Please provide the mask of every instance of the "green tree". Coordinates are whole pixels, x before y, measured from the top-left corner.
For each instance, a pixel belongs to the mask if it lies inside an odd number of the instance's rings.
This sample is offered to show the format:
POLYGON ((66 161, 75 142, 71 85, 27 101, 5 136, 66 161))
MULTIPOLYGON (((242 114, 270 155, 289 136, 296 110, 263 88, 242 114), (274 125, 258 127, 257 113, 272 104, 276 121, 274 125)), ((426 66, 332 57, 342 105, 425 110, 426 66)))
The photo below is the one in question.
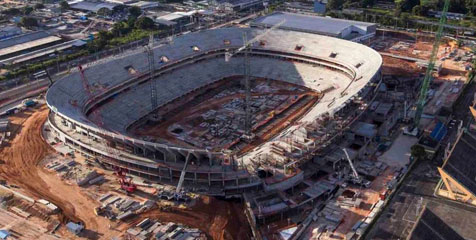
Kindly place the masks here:
POLYGON ((114 14, 115 13, 119 13, 123 12, 126 7, 126 5, 116 5, 118 6, 114 6, 112 10, 114 14))
POLYGON ((148 17, 139 17, 135 23, 135 28, 140 29, 150 29, 154 28, 155 25, 153 20, 148 17))
POLYGON ((465 2, 465 6, 469 15, 476 16, 476 0, 466 0, 465 2))
POLYGON ((70 9, 70 7, 67 1, 64 0, 60 2, 60 7, 62 11, 66 11, 66 10, 70 9))
POLYGON ((405 12, 410 12, 413 8, 413 7, 418 5, 420 4, 420 0, 395 0, 396 7, 400 8, 400 11, 405 12))
POLYGON ((373 6, 375 4, 375 0, 361 0, 361 3, 362 7, 366 8, 369 7, 373 6))
POLYGON ((427 156, 425 149, 420 145, 416 144, 411 147, 411 155, 417 160, 421 160, 426 158, 427 156))
POLYGON ((41 3, 38 3, 34 5, 34 9, 38 10, 36 9, 42 9, 46 7, 41 3))
POLYGON ((20 25, 26 28, 29 28, 38 26, 38 22, 36 18, 30 17, 22 17, 20 21, 20 25))
POLYGON ((97 11, 97 15, 102 16, 110 16, 112 13, 113 12, 109 9, 105 7, 102 8, 101 8, 97 11))
POLYGON ((22 8, 22 12, 24 15, 28 15, 34 10, 33 7, 29 6, 25 6, 27 7, 22 8))
POLYGON ((130 31, 130 29, 128 25, 125 21, 122 21, 114 23, 112 30, 112 34, 116 37, 120 37, 126 34, 130 31))
POLYGON ((0 13, 11 16, 17 15, 20 15, 21 14, 21 10, 17 8, 9 8, 4 10, 0 13))
POLYGON ((409 23, 411 19, 410 18, 410 14, 406 12, 404 12, 400 15, 400 19, 403 25, 404 26, 408 26, 409 23))
POLYGON ((111 33, 107 31, 102 30, 98 32, 98 39, 107 41, 113 38, 112 34, 111 33))
POLYGON ((134 28, 136 20, 137 20, 137 18, 133 16, 129 16, 129 19, 128 17, 127 22, 128 28, 132 29, 133 28, 134 28))
POLYGON ((328 2, 326 6, 326 7, 328 11, 331 10, 337 10, 341 9, 341 8, 343 5, 345 0, 328 0, 328 2))
MULTIPOLYGON (((449 10, 447 11, 452 12, 463 13, 467 13, 468 11, 466 8, 466 1, 464 0, 452 0, 450 1, 449 10)), ((442 9, 443 5, 443 3, 440 3, 438 7, 436 8, 441 9, 442 9)))
POLYGON ((437 8, 437 6, 438 0, 420 0, 421 11, 420 12, 422 16, 427 16, 429 10, 437 8))
POLYGON ((399 4, 396 4, 396 6, 394 10, 394 16, 396 17, 400 17, 400 16, 402 12, 402 10, 401 3, 397 3, 399 4))
POLYGON ((412 10, 412 14, 414 15, 421 16, 421 6, 419 5, 417 5, 413 7, 412 10))
POLYGON ((132 7, 130 7, 129 10, 129 14, 134 17, 136 18, 142 14, 142 11, 140 7, 134 6, 132 7))

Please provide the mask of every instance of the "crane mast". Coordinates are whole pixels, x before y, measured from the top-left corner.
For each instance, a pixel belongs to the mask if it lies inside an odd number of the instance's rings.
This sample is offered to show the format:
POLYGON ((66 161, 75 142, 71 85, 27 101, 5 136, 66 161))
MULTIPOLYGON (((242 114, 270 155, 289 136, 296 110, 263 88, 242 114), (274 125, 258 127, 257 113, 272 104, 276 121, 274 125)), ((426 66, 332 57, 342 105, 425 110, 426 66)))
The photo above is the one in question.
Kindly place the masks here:
POLYGON ((245 83, 245 125, 245 133, 243 137, 250 139, 252 138, 252 134, 251 129, 252 128, 251 105, 250 101, 251 101, 250 70, 250 66, 249 53, 251 49, 252 44, 261 40, 265 36, 267 35, 273 30, 285 23, 285 20, 284 20, 274 25, 268 29, 263 33, 258 35, 252 39, 248 41, 247 38, 246 32, 243 33, 243 46, 231 52, 225 52, 225 61, 227 62, 235 55, 239 53, 244 51, 244 58, 243 67, 244 71, 245 83))
POLYGON ((413 124, 413 128, 417 128, 420 122, 424 107, 428 91, 429 85, 432 79, 432 74, 435 64, 436 59, 438 52, 439 46, 442 36, 443 31, 447 18, 447 14, 449 6, 449 0, 445 0, 443 9, 436 34, 433 46, 428 65, 422 85, 419 97, 417 103, 417 107, 413 124))
POLYGON ((145 46, 148 57, 148 59, 150 78, 151 108, 152 111, 156 109, 158 105, 156 84, 154 80, 155 70, 155 65, 153 47, 154 37, 153 39, 153 34, 150 34, 148 46, 145 46))
MULTIPOLYGON (((244 65, 245 87, 245 136, 251 137, 251 108, 250 104, 251 98, 250 75, 250 62, 248 54, 249 54, 248 50, 244 50, 245 57, 244 58, 244 65)), ((243 42, 247 42, 247 38, 246 31, 243 36, 243 42)))

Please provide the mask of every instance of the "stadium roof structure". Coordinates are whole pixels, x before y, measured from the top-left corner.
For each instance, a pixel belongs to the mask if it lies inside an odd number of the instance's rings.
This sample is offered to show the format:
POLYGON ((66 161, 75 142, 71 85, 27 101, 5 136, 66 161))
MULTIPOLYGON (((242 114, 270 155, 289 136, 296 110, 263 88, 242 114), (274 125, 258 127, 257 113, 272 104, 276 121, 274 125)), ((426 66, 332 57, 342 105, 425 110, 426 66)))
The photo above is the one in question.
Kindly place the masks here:
POLYGON ((285 22, 278 28, 289 30, 311 33, 347 39, 351 32, 355 30, 351 28, 357 28, 369 33, 369 30, 374 32, 374 30, 367 29, 370 27, 375 28, 376 24, 372 23, 363 22, 340 19, 325 17, 284 12, 276 12, 269 15, 258 18, 251 23, 251 26, 260 27, 270 27, 285 20, 285 22))
POLYGON ((15 53, 16 52, 23 51, 28 49, 55 42, 61 40, 61 37, 53 36, 49 33, 45 31, 36 31, 38 32, 33 32, 20 35, 3 40, 0 41, 0 58, 3 56, 15 53))
POLYGON ((456 199, 455 195, 463 195, 463 201, 467 201, 476 198, 476 158, 473 157, 476 155, 476 136, 474 131, 464 130, 459 136, 443 165, 439 170, 446 187, 450 193, 450 197, 456 199))
MULTIPOLYGON (((320 91, 337 86, 339 90, 327 92, 324 96, 322 102, 313 107, 301 120, 311 122, 318 116, 327 112, 337 112, 350 102, 350 98, 362 92, 374 77, 378 75, 383 60, 375 50, 354 42, 308 33, 275 30, 262 39, 266 44, 256 42, 252 47, 256 53, 260 52, 264 56, 277 56, 300 55, 301 62, 307 57, 314 59, 322 68, 312 64, 287 61, 272 57, 254 57, 250 59, 251 66, 251 72, 253 76, 277 79, 320 91), (302 47, 296 51, 297 44, 302 47), (340 94, 343 90, 348 94, 340 94)), ((93 91, 96 98, 106 98, 111 94, 126 86, 131 86, 130 90, 115 96, 113 100, 98 108, 102 116, 103 123, 109 130, 100 129, 85 114, 98 101, 89 101, 88 95, 82 86, 80 74, 76 71, 55 82, 49 89, 46 96, 48 105, 56 115, 76 123, 78 127, 97 132, 119 139, 128 134, 127 127, 151 112, 150 99, 148 84, 134 85, 141 81, 145 81, 149 78, 141 78, 141 73, 147 73, 148 69, 147 55, 142 51, 136 51, 88 66, 85 70, 85 76, 92 85, 104 86, 102 90, 93 91)), ((209 57, 217 54, 213 51, 222 51, 241 47, 244 43, 242 38, 244 31, 251 39, 265 30, 254 28, 225 28, 189 33, 173 39, 173 43, 154 47, 155 56, 165 57, 170 60, 166 62, 155 61, 156 72, 167 71, 167 74, 160 74, 159 106, 163 106, 186 93, 228 76, 243 74, 243 63, 239 56, 226 63, 224 58, 209 57), (176 71, 168 71, 180 63, 188 63, 176 71), (205 60, 190 64, 200 58, 207 58, 205 60), (194 50, 192 46, 198 47, 199 51, 194 50)), ((134 138, 134 142, 159 147, 175 145, 172 143, 156 143, 134 138)))
POLYGON ((420 216, 411 233, 408 237, 407 240, 425 240, 429 239, 436 240, 464 240, 464 238, 457 233, 454 229, 447 224, 439 217, 429 209, 425 208, 420 216))

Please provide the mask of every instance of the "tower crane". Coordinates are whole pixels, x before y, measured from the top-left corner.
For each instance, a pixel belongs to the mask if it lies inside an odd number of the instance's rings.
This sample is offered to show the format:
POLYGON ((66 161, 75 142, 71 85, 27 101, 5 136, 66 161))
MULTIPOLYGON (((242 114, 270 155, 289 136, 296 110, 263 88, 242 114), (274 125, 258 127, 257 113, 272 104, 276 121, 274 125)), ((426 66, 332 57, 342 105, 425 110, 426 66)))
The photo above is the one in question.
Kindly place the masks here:
POLYGON ((155 62, 153 48, 154 41, 153 34, 150 34, 148 46, 147 44, 145 47, 148 57, 149 71, 150 81, 151 105, 151 109, 152 111, 156 109, 158 105, 157 94, 156 84, 154 80, 155 70, 155 62))
MULTIPOLYGON (((127 193, 131 193, 138 189, 136 185, 132 183, 132 178, 127 178, 126 174, 124 170, 120 168, 116 169, 116 174, 119 178, 119 182, 121 186, 121 189, 125 190, 127 193)), ((83 86, 88 96, 88 101, 94 98, 93 90, 90 84, 85 75, 84 68, 80 65, 78 65, 78 69, 80 74, 83 86)), ((104 129, 104 123, 101 115, 98 110, 94 110, 90 113, 92 114, 92 118, 95 123, 100 129, 104 129)), ((105 149, 107 153, 113 155, 118 155, 112 148, 108 146, 107 140, 106 139, 105 149)))
MULTIPOLYGON (((86 91, 86 93, 88 96, 88 100, 90 100, 94 98, 93 89, 92 89, 90 84, 85 75, 85 69, 81 66, 83 65, 78 65, 78 68, 82 82, 83 87, 86 91)), ((98 127, 103 128, 103 123, 102 118, 100 114, 97 110, 93 110, 91 114, 92 114, 93 118, 92 118, 95 122, 98 127)))
POLYGON ((246 32, 243 33, 243 46, 233 51, 227 51, 225 54, 225 61, 229 62, 232 57, 239 53, 244 52, 244 63, 245 89, 245 133, 243 137, 248 139, 252 138, 251 127, 251 108, 250 103, 251 99, 250 78, 250 61, 248 55, 252 45, 256 42, 260 41, 264 37, 267 35, 273 30, 279 27, 286 22, 284 20, 274 25, 268 29, 263 33, 256 36, 252 39, 248 41, 247 38, 246 32))
POLYGON ((420 122, 424 107, 428 91, 429 85, 432 79, 432 74, 437 56, 439 47, 443 32, 444 26, 446 22, 447 18, 447 14, 449 6, 450 0, 445 0, 444 5, 439 22, 438 29, 436 33, 434 42, 427 69, 425 75, 422 85, 419 97, 417 102, 417 106, 412 128, 412 131, 417 130, 420 122))

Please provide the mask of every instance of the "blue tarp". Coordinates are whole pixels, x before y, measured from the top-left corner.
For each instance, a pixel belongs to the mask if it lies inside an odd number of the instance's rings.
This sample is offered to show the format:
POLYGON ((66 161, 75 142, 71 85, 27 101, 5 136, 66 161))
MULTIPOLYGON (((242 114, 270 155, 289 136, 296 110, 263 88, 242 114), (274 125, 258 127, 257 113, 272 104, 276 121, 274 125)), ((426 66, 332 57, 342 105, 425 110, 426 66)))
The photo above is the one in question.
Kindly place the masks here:
POLYGON ((430 135, 431 138, 437 141, 439 141, 445 136, 447 132, 447 128, 446 127, 442 122, 438 122, 433 130, 430 135))
POLYGON ((7 239, 8 236, 10 236, 9 232, 5 230, 0 230, 0 239, 7 239))

